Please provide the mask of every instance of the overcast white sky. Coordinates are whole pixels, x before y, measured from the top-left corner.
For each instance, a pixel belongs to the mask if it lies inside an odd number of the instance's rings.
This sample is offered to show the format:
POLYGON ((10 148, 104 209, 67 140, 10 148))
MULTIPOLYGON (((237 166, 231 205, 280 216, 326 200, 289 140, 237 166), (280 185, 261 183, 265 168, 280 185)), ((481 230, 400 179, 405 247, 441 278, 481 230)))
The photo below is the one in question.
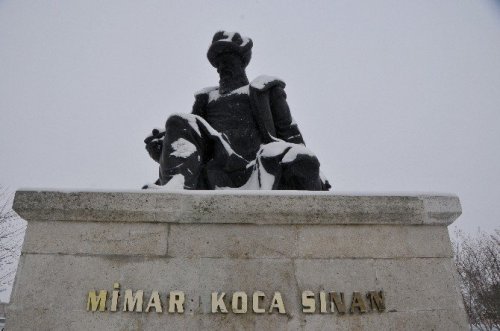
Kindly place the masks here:
POLYGON ((423 191, 456 193, 462 200, 463 214, 455 224, 466 231, 491 230, 500 225, 500 2, 492 0, 406 1, 126 1, 0 1, 0 184, 14 188, 135 189, 156 179, 157 167, 144 150, 143 139, 153 127, 161 126, 172 112, 190 112, 195 90, 217 84, 218 76, 205 57, 212 36, 219 29, 236 30, 254 40, 253 59, 248 68, 249 79, 261 74, 275 75, 286 81, 289 104, 310 149, 318 155, 324 172, 334 185, 334 191, 423 191))

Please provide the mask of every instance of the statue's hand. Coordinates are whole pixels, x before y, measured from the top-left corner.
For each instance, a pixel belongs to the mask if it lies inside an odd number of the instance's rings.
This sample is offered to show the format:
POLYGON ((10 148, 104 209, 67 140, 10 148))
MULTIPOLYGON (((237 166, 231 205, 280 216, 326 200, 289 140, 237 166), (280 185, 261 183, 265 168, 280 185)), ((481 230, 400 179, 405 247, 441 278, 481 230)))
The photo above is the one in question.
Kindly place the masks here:
POLYGON ((163 143, 163 139, 165 134, 165 131, 161 131, 157 129, 153 129, 152 134, 147 137, 144 141, 146 145, 145 147, 149 154, 152 159, 159 163, 160 158, 162 150, 163 143))

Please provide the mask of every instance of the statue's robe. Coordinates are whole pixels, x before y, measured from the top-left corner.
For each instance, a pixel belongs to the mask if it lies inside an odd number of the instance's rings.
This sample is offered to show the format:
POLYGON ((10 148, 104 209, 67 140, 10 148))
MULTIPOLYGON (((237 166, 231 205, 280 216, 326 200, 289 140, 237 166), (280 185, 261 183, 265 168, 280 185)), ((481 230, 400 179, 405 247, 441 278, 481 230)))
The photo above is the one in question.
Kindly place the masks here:
POLYGON ((318 159, 305 145, 301 134, 291 115, 286 99, 285 84, 282 80, 262 75, 250 84, 221 95, 217 87, 207 88, 195 94, 195 101, 191 114, 174 114, 167 121, 160 162, 159 184, 174 189, 284 189, 307 190, 327 190, 329 186, 328 182, 321 178, 318 159))

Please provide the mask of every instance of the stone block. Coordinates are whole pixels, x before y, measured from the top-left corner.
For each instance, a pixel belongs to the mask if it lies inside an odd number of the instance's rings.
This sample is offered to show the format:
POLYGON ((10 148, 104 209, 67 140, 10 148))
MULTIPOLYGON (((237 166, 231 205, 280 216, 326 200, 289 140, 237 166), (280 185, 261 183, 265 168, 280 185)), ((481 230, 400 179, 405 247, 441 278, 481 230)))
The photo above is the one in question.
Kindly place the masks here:
POLYGON ((114 255, 166 255, 167 247, 168 225, 164 224, 150 224, 146 226, 138 223, 116 222, 109 223, 97 222, 70 222, 48 221, 46 222, 30 222, 25 237, 23 251, 27 253, 64 254, 91 254, 114 255))
POLYGON ((96 192, 18 191, 15 197, 14 208, 19 215, 25 219, 42 221, 55 220, 67 221, 144 222, 229 224, 227 223, 246 224, 381 224, 433 224, 450 225, 461 213, 460 203, 456 196, 416 195, 344 195, 327 192, 318 192, 306 194, 300 191, 231 191, 200 191, 185 193, 170 193, 142 191, 120 192, 96 192))
POLYGON ((152 192, 32 192, 17 192, 14 207, 28 222, 28 229, 7 315, 7 330, 181 330, 327 330, 331 329, 362 330, 466 330, 467 326, 463 305, 457 288, 450 242, 446 227, 460 214, 460 205, 457 197, 427 195, 365 196, 286 192, 221 193, 217 192, 170 193, 152 192), (92 312, 86 310, 88 290, 107 290, 109 297, 117 281, 123 298, 125 289, 143 290, 146 301, 154 290, 162 295, 163 310, 167 310, 167 293, 176 290, 185 292, 185 313, 123 312, 121 298, 117 312, 106 311, 92 312), (386 310, 380 313, 369 307, 366 313, 340 314, 336 312, 307 314, 302 311, 301 295, 303 290, 312 290, 317 296, 320 291, 344 292, 349 306, 352 292, 384 291, 386 310), (258 302, 267 309, 275 291, 281 293, 287 313, 256 314, 250 311, 253 291, 262 291, 266 296, 258 302), (231 297, 236 290, 247 293, 249 306, 246 315, 231 312, 231 297), (226 293, 225 301, 230 313, 211 313, 211 292, 226 293))
POLYGON ((304 258, 389 258, 412 257, 451 257, 453 253, 451 247, 447 229, 443 227, 428 226, 372 225, 343 226, 338 225, 316 225, 312 226, 300 226, 296 243, 299 257, 304 258))
POLYGON ((403 258, 399 259, 319 259, 309 260, 299 259, 295 260, 297 281, 300 288, 307 289, 317 292, 321 290, 332 291, 340 291, 351 294, 355 291, 368 291, 372 289, 383 289, 386 294, 386 310, 394 312, 422 311, 436 309, 440 310, 455 309, 462 307, 462 299, 456 287, 452 272, 453 262, 450 258, 403 258))
POLYGON ((297 253, 297 238, 298 232, 296 226, 271 225, 267 226, 247 224, 228 224, 224 225, 214 224, 173 224, 170 226, 169 247, 168 255, 172 257, 207 257, 220 258, 224 257, 233 258, 255 258, 259 257, 263 258, 294 257, 297 253))

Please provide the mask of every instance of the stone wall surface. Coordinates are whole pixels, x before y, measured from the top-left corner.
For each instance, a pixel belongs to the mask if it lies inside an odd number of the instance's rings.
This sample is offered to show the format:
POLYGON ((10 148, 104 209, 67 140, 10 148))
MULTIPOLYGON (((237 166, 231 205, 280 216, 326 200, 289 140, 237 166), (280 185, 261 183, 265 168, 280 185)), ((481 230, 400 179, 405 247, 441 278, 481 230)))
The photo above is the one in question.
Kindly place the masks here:
POLYGON ((16 194, 14 209, 29 222, 7 317, 7 330, 321 330, 467 330, 467 323, 464 309, 456 283, 456 274, 447 227, 462 213, 458 197, 443 195, 413 195, 387 196, 339 195, 328 193, 306 194, 294 192, 266 193, 221 193, 207 192, 185 193, 135 192, 45 192, 23 191, 16 194), (145 306, 152 290, 159 291, 166 311, 169 291, 184 291, 186 299, 184 313, 129 312, 117 311, 87 311, 87 295, 90 290, 107 290, 110 297, 115 282, 120 283, 121 289, 144 290, 145 306), (353 292, 384 291, 386 310, 340 314, 336 312, 306 314, 302 312, 301 295, 304 290, 345 293, 348 298, 353 292), (249 311, 245 314, 211 312, 211 292, 225 292, 228 296, 237 291, 245 291, 249 297, 249 311), (282 293, 286 313, 253 314, 251 295, 257 290, 266 293, 261 305, 268 308, 274 292, 282 293))

